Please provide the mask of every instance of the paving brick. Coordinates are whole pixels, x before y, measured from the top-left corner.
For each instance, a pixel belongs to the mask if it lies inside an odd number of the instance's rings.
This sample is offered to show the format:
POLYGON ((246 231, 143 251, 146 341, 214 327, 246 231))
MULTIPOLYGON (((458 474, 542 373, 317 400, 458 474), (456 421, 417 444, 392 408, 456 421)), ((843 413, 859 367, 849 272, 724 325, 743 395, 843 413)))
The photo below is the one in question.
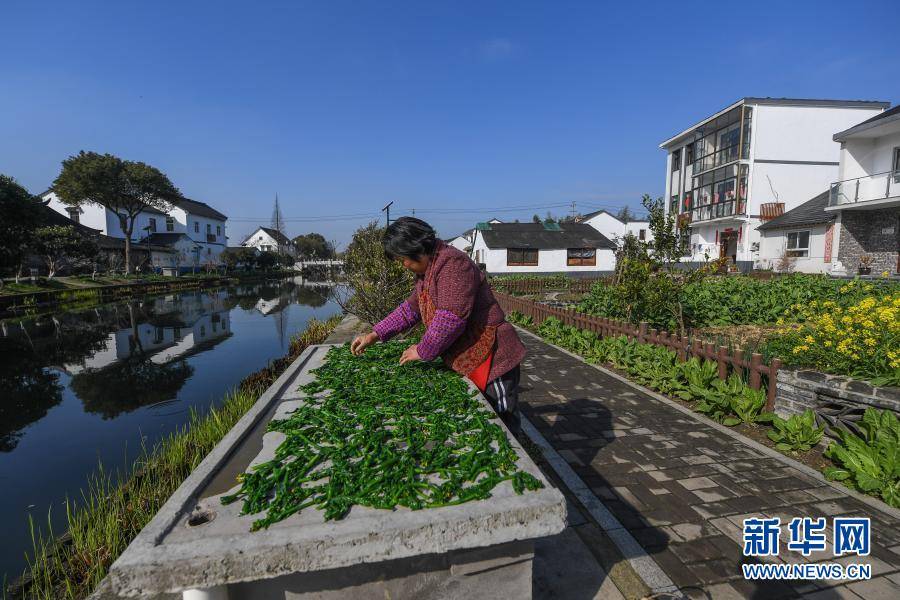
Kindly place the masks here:
POLYGON ((866 600, 897 600, 900 596, 900 586, 885 577, 878 577, 870 580, 847 584, 847 586, 850 590, 866 600))

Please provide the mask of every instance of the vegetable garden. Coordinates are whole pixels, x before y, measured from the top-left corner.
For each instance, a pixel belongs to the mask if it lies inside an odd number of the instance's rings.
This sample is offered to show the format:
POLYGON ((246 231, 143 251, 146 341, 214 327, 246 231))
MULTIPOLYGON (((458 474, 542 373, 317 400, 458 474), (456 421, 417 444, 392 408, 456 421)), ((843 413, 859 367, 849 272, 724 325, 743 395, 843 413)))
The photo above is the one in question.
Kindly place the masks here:
POLYGON ((254 522, 253 529, 264 528, 313 506, 323 511, 325 520, 344 518, 354 505, 390 510, 400 506, 415 510, 451 505, 488 498, 495 487, 508 480, 517 494, 543 486, 534 476, 516 467, 517 457, 502 428, 492 421, 495 417, 461 378, 438 363, 399 365, 398 360, 409 341, 378 344, 355 358, 347 345, 330 349, 324 365, 314 371, 317 380, 301 388, 308 396, 302 405, 285 419, 271 422, 268 429, 285 435, 272 460, 258 465, 242 476, 240 489, 222 502, 243 501, 242 514, 266 514, 254 522))

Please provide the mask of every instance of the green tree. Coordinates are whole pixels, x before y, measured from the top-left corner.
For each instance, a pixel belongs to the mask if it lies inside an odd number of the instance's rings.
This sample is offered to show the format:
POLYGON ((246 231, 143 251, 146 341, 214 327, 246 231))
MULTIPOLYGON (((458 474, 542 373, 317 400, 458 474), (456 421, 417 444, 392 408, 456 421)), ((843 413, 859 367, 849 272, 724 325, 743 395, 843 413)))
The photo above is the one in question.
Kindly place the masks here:
POLYGON ((112 155, 81 151, 78 155, 63 160, 61 172, 54 182, 53 188, 63 202, 71 206, 80 206, 84 204, 98 204, 118 214, 124 234, 126 275, 132 272, 131 256, 131 240, 137 215, 150 208, 166 212, 170 210, 170 201, 181 196, 180 192, 160 170, 142 162, 124 160, 112 155))
POLYGON ((317 260, 334 258, 334 250, 331 244, 319 233, 313 232, 303 235, 299 235, 292 240, 301 258, 317 260))
POLYGON ((532 221, 535 223, 541 223, 543 222, 539 215, 535 214, 534 214, 532 218, 532 221))
MULTIPOLYGON (((627 223, 631 221, 635 220, 635 215, 628 206, 624 206, 616 213, 615 217, 623 223, 627 223)), ((645 195, 645 199, 649 196, 645 195)))
MULTIPOLYGON (((41 208, 35 198, 16 182, 13 178, 0 174, 0 275, 11 270, 15 271, 17 282, 21 271, 21 265, 29 253, 33 241, 34 231, 41 223, 41 208)), ((2 286, 2 277, 0 277, 0 286, 2 286)))
POLYGON ((98 250, 96 242, 92 239, 75 231, 73 226, 57 226, 38 227, 34 233, 33 249, 46 261, 48 269, 48 277, 52 278, 62 268, 69 266, 76 266, 89 259, 96 257, 98 250))
POLYGON ((382 247, 382 238, 384 231, 375 221, 356 231, 344 254, 344 266, 346 285, 334 288, 334 299, 348 312, 369 323, 376 323, 385 317, 404 300, 408 297, 413 285, 413 276, 397 262, 386 257, 382 247))
POLYGON ((664 203, 662 197, 654 200, 646 193, 641 200, 648 214, 649 228, 653 237, 652 245, 654 258, 663 265, 668 266, 679 262, 684 253, 684 242, 686 238, 685 231, 677 226, 677 216, 673 213, 666 214, 664 203))

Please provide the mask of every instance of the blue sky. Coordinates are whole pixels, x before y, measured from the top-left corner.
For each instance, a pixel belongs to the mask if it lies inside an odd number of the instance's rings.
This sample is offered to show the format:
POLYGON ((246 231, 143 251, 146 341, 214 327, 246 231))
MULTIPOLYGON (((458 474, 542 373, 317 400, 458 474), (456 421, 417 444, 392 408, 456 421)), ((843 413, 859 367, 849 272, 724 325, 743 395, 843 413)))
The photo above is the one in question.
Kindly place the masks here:
POLYGON ((717 2, 380 2, 331 0, 319 2, 41 2, 3 1, 4 29, 0 45, 0 172, 14 176, 33 192, 43 191, 58 173, 60 161, 84 148, 144 161, 161 168, 187 196, 210 203, 231 217, 228 233, 234 245, 257 224, 268 224, 276 191, 292 235, 316 230, 341 243, 392 199, 396 215, 415 211, 447 237, 489 217, 528 219, 535 212, 563 213, 573 200, 580 211, 638 205, 641 193, 664 193, 664 157, 659 141, 743 96, 814 97, 900 101, 895 28, 883 2, 757 2, 742 5, 717 2))

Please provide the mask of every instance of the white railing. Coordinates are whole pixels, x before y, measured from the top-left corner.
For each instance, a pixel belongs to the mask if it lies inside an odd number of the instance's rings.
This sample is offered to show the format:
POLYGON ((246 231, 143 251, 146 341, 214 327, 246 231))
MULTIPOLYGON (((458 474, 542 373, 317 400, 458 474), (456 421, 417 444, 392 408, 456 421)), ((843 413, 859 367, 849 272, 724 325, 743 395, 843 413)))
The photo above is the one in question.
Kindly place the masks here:
POLYGON ((890 171, 831 183, 829 205, 834 206, 884 199, 893 196, 900 196, 900 171, 890 171))

